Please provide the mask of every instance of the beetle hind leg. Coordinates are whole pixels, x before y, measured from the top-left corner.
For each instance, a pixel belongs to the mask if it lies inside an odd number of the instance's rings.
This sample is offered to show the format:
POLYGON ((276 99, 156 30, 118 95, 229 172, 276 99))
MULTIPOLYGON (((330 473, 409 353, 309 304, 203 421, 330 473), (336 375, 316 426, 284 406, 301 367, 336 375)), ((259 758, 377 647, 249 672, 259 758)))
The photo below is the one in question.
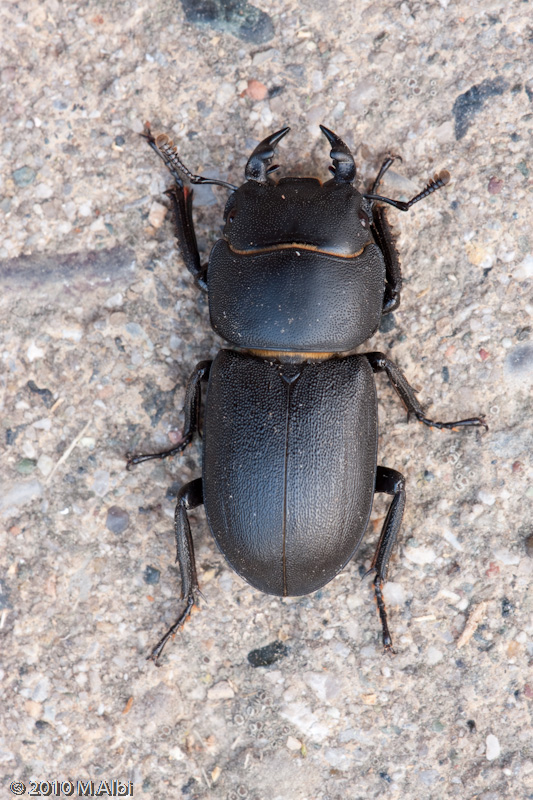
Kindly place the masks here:
POLYGON ((174 525, 176 544, 176 560, 179 565, 181 577, 182 597, 185 601, 185 607, 177 619, 151 651, 149 658, 157 664, 160 655, 168 639, 183 626, 190 614, 195 603, 200 590, 198 584, 193 544, 188 516, 188 511, 203 504, 203 490, 202 479, 200 478, 187 483, 180 489, 175 512, 174 525))
POLYGON ((382 628, 382 636, 384 649, 393 652, 392 640, 388 625, 388 619, 382 591, 383 583, 386 579, 390 557, 400 529, 405 505, 405 480, 403 475, 394 469, 378 466, 376 475, 375 492, 382 492, 393 496, 380 536, 372 562, 370 570, 375 572, 374 585, 375 595, 382 628))

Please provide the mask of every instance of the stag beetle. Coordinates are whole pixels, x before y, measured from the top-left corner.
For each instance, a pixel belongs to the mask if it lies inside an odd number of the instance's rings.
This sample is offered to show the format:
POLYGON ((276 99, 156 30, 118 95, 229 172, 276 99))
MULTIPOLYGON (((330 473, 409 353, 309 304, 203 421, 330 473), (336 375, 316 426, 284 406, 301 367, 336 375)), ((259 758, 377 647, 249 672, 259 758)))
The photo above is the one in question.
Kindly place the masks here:
POLYGON ((290 129, 286 127, 263 140, 250 155, 241 187, 193 174, 184 166, 173 143, 164 133, 154 138, 147 127, 145 137, 175 178, 170 197, 179 249, 199 288, 208 293, 211 325, 234 349, 222 349, 213 361, 201 361, 190 376, 185 395, 183 432, 180 443, 166 452, 130 457, 128 465, 181 453, 198 430, 202 382, 207 382, 203 427, 203 475, 180 488, 175 515, 175 534, 185 608, 150 654, 156 662, 168 638, 186 621, 199 592, 188 512, 203 503, 214 539, 231 567, 253 586, 266 593, 282 596, 311 594, 330 581, 356 553, 368 524, 375 492, 393 496, 371 566, 385 650, 393 648, 382 591, 391 552, 399 531, 405 504, 405 479, 397 470, 377 465, 377 401, 373 373, 384 371, 410 414, 429 427, 486 426, 483 416, 443 423, 427 418, 409 383, 397 366, 381 353, 348 354, 376 331, 383 315, 398 307, 402 280, 399 260, 381 202, 404 211, 447 183, 450 175, 444 171, 407 203, 377 195, 378 185, 394 158, 386 158, 369 193, 355 189, 356 168, 350 149, 335 133, 320 125, 331 147, 333 179, 322 184, 314 178, 288 177, 272 182, 274 148, 290 129), (183 176, 192 184, 217 184, 232 191, 224 211, 223 237, 215 243, 206 266, 201 263, 192 218, 192 190, 184 185, 183 176))

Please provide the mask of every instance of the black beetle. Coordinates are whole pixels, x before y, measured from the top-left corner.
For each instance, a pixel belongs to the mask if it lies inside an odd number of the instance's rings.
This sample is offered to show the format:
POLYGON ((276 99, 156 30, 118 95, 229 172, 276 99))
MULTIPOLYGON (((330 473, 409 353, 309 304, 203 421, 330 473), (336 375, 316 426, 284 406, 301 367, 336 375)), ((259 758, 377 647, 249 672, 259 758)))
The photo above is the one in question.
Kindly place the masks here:
POLYGON ((182 452, 199 428, 201 382, 208 382, 203 425, 203 476, 180 488, 175 516, 175 533, 185 609, 150 654, 156 662, 168 638, 185 622, 196 600, 198 585, 188 511, 204 503, 210 530, 227 561, 239 575, 261 591, 280 596, 309 594, 328 583, 356 553, 367 527, 375 491, 393 496, 371 566, 385 649, 392 646, 381 588, 405 507, 405 479, 398 471, 377 465, 377 403, 373 372, 385 371, 410 414, 432 427, 486 426, 482 416, 446 423, 428 419, 403 373, 381 353, 348 354, 376 331, 382 315, 399 306, 401 283, 400 265, 381 201, 404 211, 449 181, 449 173, 441 173, 407 203, 377 195, 378 184, 394 158, 385 159, 370 192, 362 195, 353 185, 357 173, 350 149, 334 132, 320 126, 331 146, 333 178, 324 184, 313 178, 283 178, 276 184, 270 178, 274 148, 290 128, 285 128, 262 140, 246 163, 246 181, 241 187, 192 174, 181 161, 172 142, 164 133, 154 138, 147 127, 145 137, 170 170, 176 182, 170 191, 177 240, 186 264, 201 289, 208 292, 211 326, 237 350, 221 350, 213 362, 200 361, 188 382, 184 405, 185 420, 181 443, 164 453, 133 456, 127 465, 182 452), (201 265, 192 218, 192 191, 183 185, 182 175, 192 183, 221 184, 232 191, 225 208, 223 237, 214 244, 207 266, 201 265))

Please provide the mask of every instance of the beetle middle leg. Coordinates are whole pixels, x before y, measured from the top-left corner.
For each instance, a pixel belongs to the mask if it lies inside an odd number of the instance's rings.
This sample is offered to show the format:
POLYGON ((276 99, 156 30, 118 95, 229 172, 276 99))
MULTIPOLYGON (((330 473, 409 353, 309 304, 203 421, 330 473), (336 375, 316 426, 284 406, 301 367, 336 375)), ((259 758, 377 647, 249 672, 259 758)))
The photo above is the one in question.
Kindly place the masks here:
POLYGON ((372 562, 370 571, 375 571, 374 588, 378 610, 382 627, 383 645, 385 649, 393 652, 391 635, 389 630, 386 610, 382 592, 382 583, 386 580, 389 560, 394 545, 401 525, 406 499, 404 475, 394 469, 378 466, 376 474, 375 491, 393 495, 393 499, 389 507, 372 562))
POLYGON ((194 435, 198 431, 201 395, 201 381, 208 381, 212 361, 208 360, 198 363, 188 380, 185 393, 184 406, 184 427, 181 436, 181 440, 176 446, 161 452, 150 454, 141 454, 128 457, 127 466, 128 471, 134 465, 150 460, 161 459, 176 455, 184 450, 191 441, 194 435))
POLYGON ((186 604, 184 609, 178 618, 154 647, 149 657, 156 663, 168 639, 185 623, 196 601, 196 597, 199 592, 193 544, 187 512, 203 504, 203 490, 202 479, 198 478, 184 485, 179 491, 175 513, 174 526, 176 545, 176 560, 179 565, 181 577, 181 595, 186 604))
POLYGON ((434 427, 440 429, 451 429, 461 427, 483 427, 488 431, 488 427, 483 416, 447 422, 435 421, 425 416, 421 405, 416 397, 414 389, 410 385, 402 371, 390 360, 383 354, 379 352, 365 354, 374 372, 385 371, 393 387, 407 409, 408 413, 413 415, 421 422, 429 427, 434 427))

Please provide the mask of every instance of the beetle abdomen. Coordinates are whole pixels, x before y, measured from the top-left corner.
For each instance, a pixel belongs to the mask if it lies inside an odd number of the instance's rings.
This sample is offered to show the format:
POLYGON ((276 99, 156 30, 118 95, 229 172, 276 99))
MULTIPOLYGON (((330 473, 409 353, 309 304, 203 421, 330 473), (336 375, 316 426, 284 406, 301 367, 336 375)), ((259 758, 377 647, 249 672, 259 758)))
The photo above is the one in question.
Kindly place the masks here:
POLYGON ((374 491, 377 437, 376 397, 372 372, 365 358, 357 356, 298 365, 280 364, 223 349, 212 364, 207 400, 203 479, 206 514, 216 542, 230 564, 247 581, 264 592, 279 595, 302 595, 316 590, 331 580, 354 554, 367 526, 374 491))
POLYGON ((385 275, 383 255, 375 243, 369 241, 359 255, 347 258, 297 246, 286 247, 246 254, 234 252, 224 240, 219 240, 211 252, 208 271, 208 283, 211 325, 230 344, 251 349, 302 352, 345 352, 354 348, 370 337, 378 327, 382 312, 385 275))

